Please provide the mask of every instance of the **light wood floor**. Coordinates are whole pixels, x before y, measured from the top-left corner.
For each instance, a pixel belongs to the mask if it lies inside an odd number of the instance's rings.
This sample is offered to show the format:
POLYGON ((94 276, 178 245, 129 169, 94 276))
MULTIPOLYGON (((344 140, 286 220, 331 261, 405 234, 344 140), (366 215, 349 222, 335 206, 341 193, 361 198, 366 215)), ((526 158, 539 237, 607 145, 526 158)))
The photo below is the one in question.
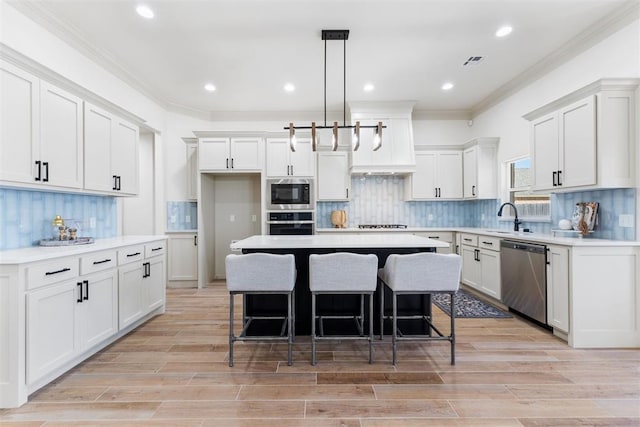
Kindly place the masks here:
MULTIPOLYGON (((460 319, 457 323, 457 365, 450 366, 448 343, 401 343, 398 367, 391 366, 389 339, 376 344, 375 363, 369 366, 365 342, 319 343, 319 365, 310 366, 309 340, 301 336, 295 344, 294 367, 286 366, 286 344, 237 343, 235 368, 228 368, 228 298, 224 285, 205 289, 170 289, 167 293, 167 311, 88 360, 38 392, 22 408, 0 411, 0 424, 38 426, 82 425, 240 426, 286 427, 291 426, 489 426, 640 425, 640 350, 574 350, 548 333, 517 319, 460 319)), ((449 319, 436 309, 436 318, 446 325, 449 319)))

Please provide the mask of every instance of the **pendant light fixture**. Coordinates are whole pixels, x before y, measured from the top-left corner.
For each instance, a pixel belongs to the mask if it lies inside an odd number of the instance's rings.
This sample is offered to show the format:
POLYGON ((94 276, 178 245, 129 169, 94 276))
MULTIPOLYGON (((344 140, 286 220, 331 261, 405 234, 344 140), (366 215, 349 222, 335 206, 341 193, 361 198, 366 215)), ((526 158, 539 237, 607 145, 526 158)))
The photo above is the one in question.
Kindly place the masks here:
POLYGON ((296 126, 291 122, 284 129, 289 130, 289 138, 291 151, 295 152, 296 144, 295 129, 311 129, 312 146, 312 150, 316 152, 318 145, 318 129, 332 129, 332 140, 331 147, 334 152, 338 147, 338 129, 353 129, 352 146, 353 151, 357 151, 360 146, 360 129, 374 129, 374 136, 373 151, 379 150, 382 145, 382 128, 387 128, 380 122, 376 125, 361 125, 358 120, 355 125, 346 125, 346 41, 348 40, 349 30, 322 30, 322 39, 324 42, 324 125, 319 126, 313 121, 310 126, 296 126), (326 92, 327 68, 327 40, 343 40, 343 124, 339 126, 338 122, 334 122, 332 127, 327 125, 327 113, 326 104, 327 96, 326 92))

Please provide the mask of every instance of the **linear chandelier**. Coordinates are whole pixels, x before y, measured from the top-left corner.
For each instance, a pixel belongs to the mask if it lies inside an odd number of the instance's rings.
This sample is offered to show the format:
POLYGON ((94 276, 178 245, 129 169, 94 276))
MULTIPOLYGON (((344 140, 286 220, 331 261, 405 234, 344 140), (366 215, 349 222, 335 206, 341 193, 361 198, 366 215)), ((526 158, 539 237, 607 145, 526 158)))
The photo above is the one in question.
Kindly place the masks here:
POLYGON ((360 129, 374 129, 373 151, 379 150, 382 145, 382 129, 387 127, 380 122, 375 125, 361 125, 359 121, 356 121, 355 125, 346 125, 346 41, 348 40, 349 30, 322 30, 322 40, 324 40, 324 125, 316 125, 316 122, 312 122, 310 126, 295 126, 293 122, 290 122, 288 127, 283 128, 289 131, 289 143, 291 151, 295 152, 296 146, 296 140, 295 131, 298 129, 311 129, 312 150, 316 152, 318 143, 318 136, 317 131, 323 129, 332 129, 332 150, 336 151, 338 147, 338 129, 353 129, 352 146, 353 151, 357 151, 360 145, 360 129), (343 124, 339 125, 335 120, 332 126, 327 125, 327 110, 326 106, 327 100, 327 40, 343 40, 343 124))

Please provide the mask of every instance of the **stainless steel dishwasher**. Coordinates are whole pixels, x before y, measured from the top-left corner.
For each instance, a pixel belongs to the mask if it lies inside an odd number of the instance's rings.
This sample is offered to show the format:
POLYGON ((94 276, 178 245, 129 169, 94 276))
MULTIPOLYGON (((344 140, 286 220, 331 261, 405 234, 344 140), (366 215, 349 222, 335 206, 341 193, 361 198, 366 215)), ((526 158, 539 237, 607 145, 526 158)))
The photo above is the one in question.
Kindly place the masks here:
POLYGON ((546 246, 524 242, 507 240, 501 240, 501 292, 503 303, 510 308, 543 324, 547 325, 546 310, 546 246))

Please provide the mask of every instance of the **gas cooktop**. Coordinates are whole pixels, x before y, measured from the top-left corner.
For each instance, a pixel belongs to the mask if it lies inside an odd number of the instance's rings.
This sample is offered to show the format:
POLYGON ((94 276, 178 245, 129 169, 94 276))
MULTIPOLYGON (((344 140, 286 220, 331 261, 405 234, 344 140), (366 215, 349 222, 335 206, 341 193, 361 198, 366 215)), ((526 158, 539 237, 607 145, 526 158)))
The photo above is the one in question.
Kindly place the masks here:
POLYGON ((403 229, 407 228, 407 225, 401 224, 359 224, 358 227, 360 229, 403 229))

